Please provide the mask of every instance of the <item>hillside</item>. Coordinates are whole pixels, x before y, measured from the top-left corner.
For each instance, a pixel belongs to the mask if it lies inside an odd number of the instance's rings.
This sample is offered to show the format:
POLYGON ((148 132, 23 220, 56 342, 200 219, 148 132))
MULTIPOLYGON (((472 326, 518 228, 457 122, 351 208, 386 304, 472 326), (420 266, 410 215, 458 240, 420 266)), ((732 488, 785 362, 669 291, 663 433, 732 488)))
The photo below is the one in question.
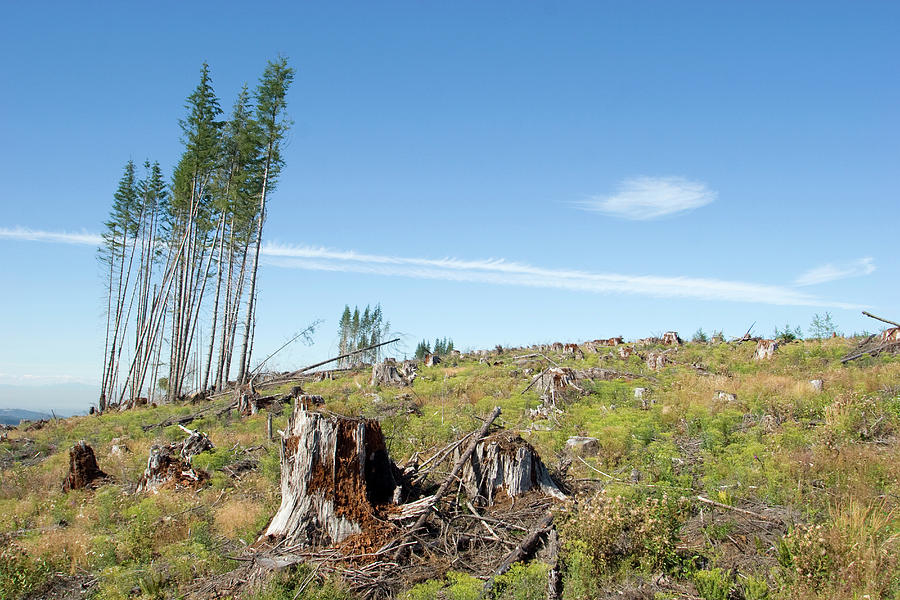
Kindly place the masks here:
MULTIPOLYGON (((25 409, 48 414, 52 411, 58 416, 68 416, 87 413, 90 405, 97 403, 98 387, 79 383, 58 383, 60 384, 28 385, 22 385, 0 384, 0 407, 14 409, 25 409)), ((28 417, 29 419, 42 417, 28 417)))
POLYGON ((17 425, 22 420, 38 420, 50 418, 50 414, 42 413, 28 410, 9 408, 0 409, 0 424, 7 425, 17 425))
POLYGON ((563 598, 703 598, 708 600, 782 598, 900 598, 900 516, 896 484, 900 477, 900 357, 884 353, 840 364, 860 340, 838 338, 782 344, 769 360, 753 360, 756 342, 667 345, 652 341, 639 345, 498 350, 447 357, 434 367, 419 366, 411 385, 370 385, 371 366, 302 381, 312 412, 377 419, 388 456, 406 473, 403 487, 425 497, 446 480, 451 485, 424 529, 413 535, 383 512, 371 527, 407 541, 406 551, 390 555, 366 549, 358 539, 335 550, 296 546, 294 563, 278 570, 252 559, 255 553, 275 556, 279 549, 259 539, 281 503, 279 432, 289 432, 291 406, 281 404, 297 381, 259 384, 260 412, 242 417, 231 393, 202 401, 71 418, 0 432, 0 598, 130 598, 215 597, 336 599, 393 595, 411 600, 479 598, 486 580, 550 510, 554 533, 541 537, 527 559, 491 581, 490 597, 509 599, 545 598, 557 567, 550 538, 559 539, 558 564, 563 598), (492 501, 466 494, 466 470, 448 480, 453 462, 473 436, 451 449, 448 445, 482 428, 495 406, 502 409, 491 436, 519 434, 518 451, 532 446, 567 499, 560 501, 537 490, 509 499, 500 487, 492 501), (192 457, 199 482, 137 492, 151 447, 184 440, 187 433, 172 421, 192 414, 184 427, 207 434, 215 447, 192 457), (72 445, 83 439, 93 448, 100 468, 110 477, 95 488, 62 492, 72 445), (274 440, 267 438, 267 418, 271 410, 274 440), (560 377, 535 381, 546 368, 560 377))

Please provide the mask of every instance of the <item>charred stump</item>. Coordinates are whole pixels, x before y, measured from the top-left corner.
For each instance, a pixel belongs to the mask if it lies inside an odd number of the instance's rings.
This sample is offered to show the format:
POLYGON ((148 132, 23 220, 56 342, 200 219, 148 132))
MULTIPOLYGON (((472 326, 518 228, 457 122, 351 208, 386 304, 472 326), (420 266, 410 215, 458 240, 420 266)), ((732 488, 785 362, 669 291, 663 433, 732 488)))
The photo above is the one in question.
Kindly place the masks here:
POLYGON ((327 416, 306 410, 299 402, 291 417, 281 444, 281 505, 263 535, 272 540, 284 540, 289 545, 331 545, 347 541, 361 547, 377 546, 393 526, 384 523, 384 516, 375 516, 394 503, 395 493, 399 491, 399 473, 388 455, 378 421, 337 416, 327 416))
POLYGON ((103 480, 108 479, 108 475, 99 468, 93 449, 82 439, 73 446, 69 453, 69 472, 62 484, 62 491, 66 492, 77 489, 94 488, 103 480))
POLYGON ((498 494, 502 493, 511 498, 536 490, 558 499, 566 499, 565 495, 551 477, 546 467, 533 447, 517 434, 510 432, 500 432, 487 437, 478 443, 470 461, 464 466, 461 476, 467 495, 474 500, 489 505, 494 504, 498 494))

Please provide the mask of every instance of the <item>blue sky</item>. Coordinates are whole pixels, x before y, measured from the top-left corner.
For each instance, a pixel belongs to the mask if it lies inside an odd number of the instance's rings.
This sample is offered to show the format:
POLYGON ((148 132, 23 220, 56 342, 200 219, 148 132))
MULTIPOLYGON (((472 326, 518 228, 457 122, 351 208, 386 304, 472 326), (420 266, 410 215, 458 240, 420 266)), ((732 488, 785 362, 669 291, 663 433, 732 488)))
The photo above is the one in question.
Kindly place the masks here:
POLYGON ((294 124, 285 153, 286 167, 270 205, 259 302, 258 357, 275 348, 315 318, 325 319, 313 347, 294 346, 280 355, 274 367, 289 368, 332 355, 342 306, 380 302, 410 352, 422 337, 451 336, 462 348, 648 334, 674 329, 688 336, 699 327, 740 336, 753 321, 761 335, 787 323, 807 327, 814 313, 829 311, 844 332, 878 329, 860 310, 899 316, 896 241, 900 147, 900 4, 811 2, 329 3, 161 3, 140 6, 123 3, 10 3, 0 24, 0 137, 0 277, 0 383, 98 381, 103 341, 103 286, 91 241, 105 218, 123 163, 156 159, 169 171, 180 155, 178 120, 204 60, 209 62, 215 88, 226 110, 244 81, 253 85, 268 60, 283 53, 298 71, 288 104, 294 124))

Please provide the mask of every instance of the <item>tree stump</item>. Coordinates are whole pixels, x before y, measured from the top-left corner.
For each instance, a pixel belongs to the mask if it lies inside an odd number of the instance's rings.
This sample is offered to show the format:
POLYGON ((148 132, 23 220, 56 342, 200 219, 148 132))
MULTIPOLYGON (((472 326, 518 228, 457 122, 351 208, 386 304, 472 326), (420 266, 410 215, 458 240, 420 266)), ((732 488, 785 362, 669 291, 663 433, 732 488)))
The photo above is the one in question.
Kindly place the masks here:
POLYGON ((69 472, 62 484, 62 491, 67 492, 71 490, 97 487, 99 482, 108 478, 107 474, 99 469, 93 449, 82 439, 73 446, 69 453, 69 472))
POLYGON ((778 347, 778 342, 774 340, 761 339, 757 342, 757 346, 754 355, 754 360, 767 360, 772 358, 778 347))
POLYGON ((377 547, 387 539, 392 529, 381 512, 395 502, 395 492, 399 491, 400 475, 388 455, 378 421, 337 416, 327 416, 306 410, 299 402, 293 412, 281 442, 281 504, 264 534, 270 540, 285 540, 288 545, 330 545, 347 541, 352 535, 356 546, 366 548, 377 547))
POLYGON ((377 363, 373 365, 372 374, 370 385, 395 385, 406 386, 410 385, 416 376, 416 367, 414 361, 405 361, 400 365, 395 360, 388 359, 381 363, 377 363))
POLYGON ((521 495, 532 490, 538 490, 557 499, 566 499, 565 495, 550 476, 549 472, 537 453, 530 444, 518 435, 511 432, 500 432, 485 438, 477 445, 470 461, 464 466, 461 476, 466 492, 470 498, 491 505, 501 491, 511 498, 521 495))
POLYGON ((202 470, 193 468, 191 464, 192 458, 200 453, 215 448, 207 435, 198 431, 188 429, 181 426, 190 436, 183 441, 170 444, 166 446, 154 445, 150 448, 147 466, 138 484, 137 491, 157 491, 160 487, 187 488, 197 488, 209 479, 209 474, 202 470))
POLYGON ((558 397, 563 391, 571 387, 580 392, 584 391, 576 385, 577 377, 575 370, 565 367, 553 367, 548 369, 541 375, 540 380, 541 398, 547 403, 551 405, 555 405, 558 397))

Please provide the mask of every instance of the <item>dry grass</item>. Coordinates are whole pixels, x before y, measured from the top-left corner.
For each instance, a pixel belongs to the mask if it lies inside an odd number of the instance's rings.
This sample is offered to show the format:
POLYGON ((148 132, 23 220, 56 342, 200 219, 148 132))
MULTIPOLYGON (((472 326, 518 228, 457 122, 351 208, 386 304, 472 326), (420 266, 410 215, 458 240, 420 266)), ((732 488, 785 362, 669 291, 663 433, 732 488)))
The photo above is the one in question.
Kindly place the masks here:
MULTIPOLYGON (((217 532, 229 539, 235 540, 242 536, 246 536, 248 531, 258 522, 266 507, 260 503, 246 498, 232 497, 220 505, 214 512, 214 521, 217 532)), ((253 540, 243 539, 248 543, 253 540)))

